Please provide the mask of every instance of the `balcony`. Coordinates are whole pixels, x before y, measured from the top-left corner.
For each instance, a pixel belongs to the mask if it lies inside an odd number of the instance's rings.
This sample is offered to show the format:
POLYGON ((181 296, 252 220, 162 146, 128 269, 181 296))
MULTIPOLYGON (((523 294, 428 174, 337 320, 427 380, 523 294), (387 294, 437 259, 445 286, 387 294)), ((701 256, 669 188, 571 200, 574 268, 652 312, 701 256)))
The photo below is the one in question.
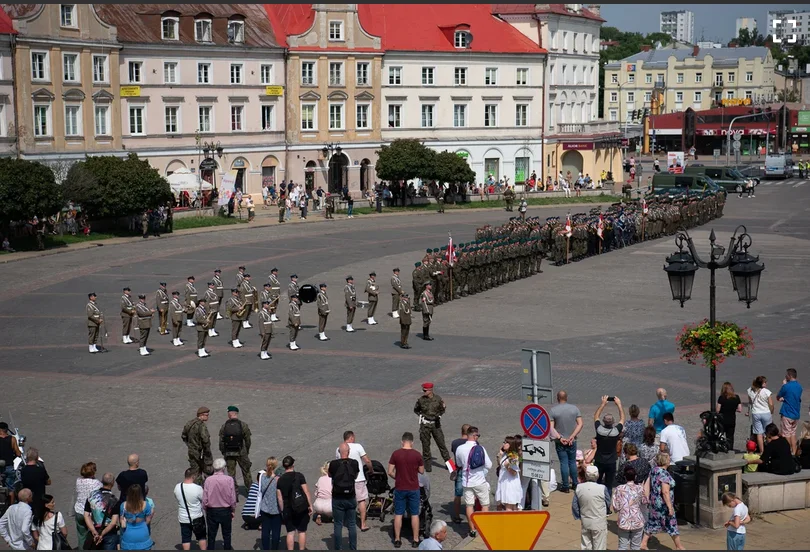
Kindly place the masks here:
POLYGON ((664 90, 666 88, 665 83, 665 81, 658 81, 654 83, 654 89, 660 90, 664 90))
POLYGON ((713 84, 713 88, 717 89, 718 88, 722 88, 723 86, 723 80, 721 79, 715 79, 715 80, 713 84))
POLYGON ((561 135, 592 135, 619 132, 620 128, 618 121, 597 120, 586 123, 569 123, 557 124, 556 134, 561 135))

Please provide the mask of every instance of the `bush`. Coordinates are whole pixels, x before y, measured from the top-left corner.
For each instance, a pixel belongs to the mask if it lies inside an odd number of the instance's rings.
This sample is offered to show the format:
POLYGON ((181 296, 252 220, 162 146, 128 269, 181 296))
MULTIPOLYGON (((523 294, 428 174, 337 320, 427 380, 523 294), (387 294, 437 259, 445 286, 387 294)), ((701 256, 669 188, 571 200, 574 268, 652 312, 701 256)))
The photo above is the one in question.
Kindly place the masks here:
POLYGON ((41 163, 12 158, 0 158, 0 220, 5 228, 12 221, 30 220, 34 215, 44 218, 58 213, 62 205, 62 197, 61 190, 56 183, 52 170, 41 163))

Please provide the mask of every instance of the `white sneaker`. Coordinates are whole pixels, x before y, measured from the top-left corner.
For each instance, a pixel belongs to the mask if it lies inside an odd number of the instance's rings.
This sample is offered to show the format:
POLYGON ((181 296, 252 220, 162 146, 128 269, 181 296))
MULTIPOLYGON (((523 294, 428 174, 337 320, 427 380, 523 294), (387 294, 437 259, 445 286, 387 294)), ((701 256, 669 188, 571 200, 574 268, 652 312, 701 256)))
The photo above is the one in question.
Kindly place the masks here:
POLYGON ((243 321, 243 328, 246 329, 252 328, 252 325, 247 321, 243 321))
POLYGON ((223 319, 223 316, 219 313, 217 313, 217 315, 216 319, 219 320, 223 319))
POLYGON ((323 332, 322 331, 319 335, 319 340, 324 341, 329 340, 329 338, 325 336, 325 333, 323 332))
POLYGON ((297 350, 301 348, 297 346, 296 342, 290 342, 289 347, 292 350, 297 350))
POLYGON ((274 322, 278 322, 279 320, 275 314, 272 314, 271 317, 271 321, 274 322))
POLYGON ((392 318, 396 319, 400 317, 399 316, 398 311, 394 311, 393 313, 392 311, 392 318))
POLYGON ((271 358, 266 351, 261 351, 260 358, 264 360, 265 359, 269 359, 271 358))
POLYGON ((346 331, 349 332, 353 332, 355 331, 352 326, 351 324, 347 324, 346 331))
POLYGON ((236 348, 240 348, 244 346, 238 339, 232 342, 233 347, 236 348))
POLYGON ((375 318, 372 317, 368 318, 368 324, 371 325, 375 325, 378 323, 373 319, 375 318))
POLYGON ((123 344, 127 344, 130 342, 127 339, 128 336, 122 336, 122 342, 123 344))
POLYGON ((204 348, 198 350, 198 355, 201 359, 202 358, 210 356, 204 348))
POLYGON ((89 345, 89 352, 91 353, 95 353, 99 352, 97 348, 93 344, 89 345))
POLYGON ((212 328, 213 329, 209 329, 208 334, 209 337, 214 337, 218 336, 218 333, 212 328))
POLYGON ((190 327, 194 327, 195 325, 195 324, 192 320, 188 319, 187 320, 187 326, 190 327))
POLYGON ((140 355, 142 356, 146 356, 150 355, 146 347, 140 347, 140 355))

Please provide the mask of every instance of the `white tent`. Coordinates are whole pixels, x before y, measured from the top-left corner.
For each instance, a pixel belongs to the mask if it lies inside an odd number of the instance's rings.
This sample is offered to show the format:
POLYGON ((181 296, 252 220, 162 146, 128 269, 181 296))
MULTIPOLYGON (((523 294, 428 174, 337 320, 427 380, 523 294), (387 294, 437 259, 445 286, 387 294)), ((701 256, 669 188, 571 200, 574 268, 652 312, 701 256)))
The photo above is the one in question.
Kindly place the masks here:
POLYGON ((200 179, 198 175, 191 173, 187 168, 181 168, 171 174, 167 178, 173 193, 178 194, 183 191, 187 191, 212 190, 212 185, 208 182, 200 179), (199 187, 202 182, 202 188, 199 187))

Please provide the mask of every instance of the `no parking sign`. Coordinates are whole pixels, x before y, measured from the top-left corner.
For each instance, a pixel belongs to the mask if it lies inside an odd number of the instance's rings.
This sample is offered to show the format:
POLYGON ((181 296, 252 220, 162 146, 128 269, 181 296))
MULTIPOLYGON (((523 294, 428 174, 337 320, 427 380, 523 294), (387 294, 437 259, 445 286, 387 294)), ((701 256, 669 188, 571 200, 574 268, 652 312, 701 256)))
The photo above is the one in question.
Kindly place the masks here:
POLYGON ((524 432, 528 437, 539 440, 545 439, 549 434, 551 430, 551 425, 549 416, 547 412, 542 406, 535 404, 529 404, 522 410, 520 418, 521 426, 524 432))

